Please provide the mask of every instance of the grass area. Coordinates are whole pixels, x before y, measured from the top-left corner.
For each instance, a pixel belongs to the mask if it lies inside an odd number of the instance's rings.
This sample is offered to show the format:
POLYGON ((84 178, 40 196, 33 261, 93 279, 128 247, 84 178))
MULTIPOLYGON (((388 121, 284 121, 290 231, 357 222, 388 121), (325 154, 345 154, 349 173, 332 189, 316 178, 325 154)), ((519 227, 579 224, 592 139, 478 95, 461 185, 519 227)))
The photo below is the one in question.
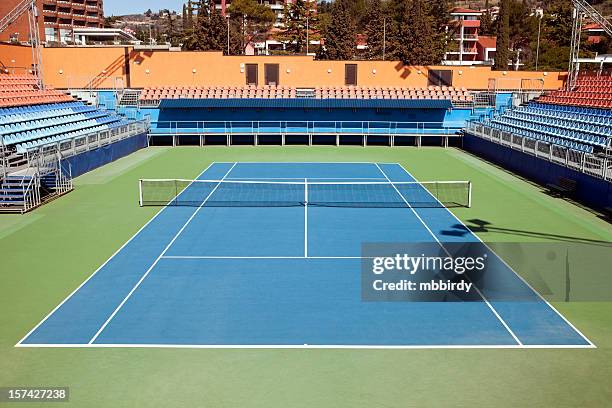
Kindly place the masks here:
POLYGON ((150 148, 75 179, 76 191, 25 216, 0 215, 0 386, 70 386, 72 403, 63 405, 79 407, 238 407, 424 407, 455 406, 510 407, 600 407, 612 405, 612 302, 554 303, 557 308, 597 345, 598 349, 524 350, 221 350, 142 349, 23 349, 13 347, 24 335, 126 241, 159 209, 138 207, 137 179, 142 178, 193 178, 213 161, 353 161, 400 162, 420 180, 445 180, 468 179, 474 182, 474 206, 470 209, 458 209, 454 212, 469 226, 476 219, 490 224, 477 234, 485 241, 530 242, 564 239, 612 242, 612 227, 596 215, 567 202, 546 196, 535 186, 460 151, 452 149, 297 147, 192 148, 150 148))

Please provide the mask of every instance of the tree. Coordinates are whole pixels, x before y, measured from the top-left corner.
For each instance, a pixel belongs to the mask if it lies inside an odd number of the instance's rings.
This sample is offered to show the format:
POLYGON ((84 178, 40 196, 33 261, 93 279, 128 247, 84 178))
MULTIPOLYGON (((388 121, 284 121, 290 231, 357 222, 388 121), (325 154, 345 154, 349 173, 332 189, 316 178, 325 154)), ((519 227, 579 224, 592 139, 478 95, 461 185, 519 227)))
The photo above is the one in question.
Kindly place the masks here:
POLYGON ((498 17, 497 36, 496 46, 495 67, 496 70, 507 70, 510 58, 509 51, 509 45, 510 27, 509 23, 510 11, 510 0, 501 0, 499 13, 498 17))
POLYGON ((510 0, 509 23, 510 28, 509 35, 509 49, 513 51, 512 59, 517 60, 519 53, 522 62, 530 66, 531 60, 535 61, 535 46, 532 47, 532 43, 537 40, 537 26, 538 22, 537 17, 531 10, 525 0, 510 0))
POLYGON ((187 6, 187 19, 186 26, 187 24, 187 29, 192 29, 193 27, 194 19, 194 15, 193 10, 194 12, 194 6, 192 0, 189 0, 187 6))
POLYGON ((181 36, 176 22, 177 14, 168 12, 163 14, 165 15, 163 26, 164 31, 163 34, 168 42, 174 47, 178 46, 180 44, 181 36))
POLYGON ((543 20, 543 27, 544 37, 548 40, 560 45, 564 45, 569 46, 571 41, 573 21, 573 7, 570 0, 559 0, 554 3, 545 9, 543 20))
POLYGON ((394 7, 395 25, 393 36, 391 40, 393 51, 393 56, 408 65, 433 65, 439 63, 443 52, 440 48, 436 38, 437 34, 433 27, 434 23, 430 8, 425 0, 398 0, 394 7))
POLYGON ((265 40, 269 30, 276 19, 274 11, 269 7, 263 4, 259 4, 256 0, 233 0, 228 10, 232 19, 237 25, 240 28, 236 34, 240 43, 241 54, 245 49, 249 43, 265 40))
POLYGON ((550 71, 555 70, 566 70, 569 59, 573 17, 572 4, 570 0, 556 0, 556 2, 545 5, 542 21, 542 27, 539 62, 539 69, 550 71))
POLYGON ((431 7, 429 14, 433 17, 433 26, 434 34, 433 38, 434 42, 433 53, 432 52, 433 63, 439 63, 443 58, 448 48, 449 42, 448 33, 448 27, 451 16, 450 15, 450 5, 449 0, 438 0, 430 3, 431 7))
POLYGON ((480 22, 480 34, 487 36, 494 35, 495 30, 494 27, 489 0, 485 0, 485 11, 481 17, 480 22))
POLYGON ((184 45, 186 49, 193 50, 209 51, 216 50, 226 50, 227 34, 227 26, 225 20, 214 6, 214 1, 208 2, 204 0, 200 0, 195 4, 198 11, 197 17, 193 26, 186 34, 184 40, 184 45))
POLYGON ((350 0, 336 0, 332 7, 329 26, 324 34, 325 38, 324 46, 321 47, 318 54, 318 58, 322 59, 341 60, 348 60, 353 59, 356 49, 356 29, 355 22, 351 13, 350 0))
POLYGON ((367 11, 368 19, 364 29, 367 39, 368 47, 366 51, 366 58, 371 60, 376 59, 382 59, 383 55, 383 42, 387 23, 391 23, 391 19, 386 19, 383 10, 381 0, 370 0, 367 4, 367 11))
POLYGON ((227 42, 227 26, 224 18, 214 6, 214 2, 211 1, 210 13, 209 13, 207 50, 225 50, 227 42))
POLYGON ((283 15, 284 15, 284 30, 280 31, 276 37, 280 41, 286 44, 287 49, 294 53, 302 53, 307 41, 307 27, 309 32, 317 24, 316 15, 313 11, 316 7, 313 2, 306 0, 294 0, 292 3, 285 3, 283 15))
POLYGON ((112 28, 119 20, 120 22, 120 18, 115 16, 108 16, 104 18, 104 28, 112 28))

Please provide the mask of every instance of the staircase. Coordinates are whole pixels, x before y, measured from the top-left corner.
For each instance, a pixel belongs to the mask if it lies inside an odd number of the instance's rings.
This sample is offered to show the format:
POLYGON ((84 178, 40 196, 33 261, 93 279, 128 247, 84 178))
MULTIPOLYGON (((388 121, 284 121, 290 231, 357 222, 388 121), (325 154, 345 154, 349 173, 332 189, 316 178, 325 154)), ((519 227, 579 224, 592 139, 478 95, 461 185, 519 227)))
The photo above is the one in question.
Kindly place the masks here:
POLYGON ((69 92, 70 96, 71 96, 77 100, 85 103, 92 106, 96 106, 97 104, 97 94, 89 91, 78 91, 72 90, 69 92))
POLYGON ((33 155, 30 159, 27 166, 20 169, 3 167, 0 177, 0 213, 24 213, 73 190, 71 171, 68 165, 62 162, 61 157, 52 152, 49 156, 41 156, 33 155))
POLYGON ((40 201, 39 191, 39 178, 35 175, 8 175, 0 181, 0 212, 17 213, 23 213, 37 206, 40 201))
POLYGON ((478 108, 495 107, 496 105, 496 94, 493 92, 477 92, 473 94, 473 104, 474 108, 478 108))
POLYGON ((139 102, 140 91, 136 90, 127 90, 127 89, 122 92, 117 106, 133 107, 137 107, 139 102))

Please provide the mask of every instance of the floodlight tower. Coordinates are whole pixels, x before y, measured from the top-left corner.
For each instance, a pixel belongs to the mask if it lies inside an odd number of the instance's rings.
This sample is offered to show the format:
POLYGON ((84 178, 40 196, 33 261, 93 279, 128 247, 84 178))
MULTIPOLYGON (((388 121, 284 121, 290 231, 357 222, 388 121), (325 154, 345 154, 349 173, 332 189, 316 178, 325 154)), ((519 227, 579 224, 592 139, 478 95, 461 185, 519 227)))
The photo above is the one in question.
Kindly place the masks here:
POLYGON ((29 40, 32 50, 32 54, 33 74, 37 76, 40 89, 43 89, 44 83, 43 78, 42 55, 40 40, 38 20, 39 18, 38 10, 36 6, 36 0, 23 0, 12 10, 0 19, 0 32, 4 31, 22 16, 27 13, 29 26, 29 40))
POLYGON ((579 58, 583 19, 587 17, 601 26, 604 31, 612 38, 612 24, 585 0, 572 0, 573 6, 573 23, 570 50, 570 57, 568 70, 567 89, 569 92, 575 88, 580 66, 579 58))

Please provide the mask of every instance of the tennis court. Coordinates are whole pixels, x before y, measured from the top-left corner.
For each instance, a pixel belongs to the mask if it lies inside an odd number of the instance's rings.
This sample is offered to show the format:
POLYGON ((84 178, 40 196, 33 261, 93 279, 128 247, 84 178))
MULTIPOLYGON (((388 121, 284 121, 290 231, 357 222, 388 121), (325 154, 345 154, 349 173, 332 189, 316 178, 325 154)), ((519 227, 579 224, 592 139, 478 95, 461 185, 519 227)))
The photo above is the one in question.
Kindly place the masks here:
POLYGON ((463 224, 425 187, 414 187, 415 179, 401 165, 387 163, 213 163, 197 179, 217 182, 189 183, 175 193, 176 200, 184 199, 186 205, 165 205, 158 214, 17 344, 22 347, 393 347, 594 347, 584 336, 493 253, 489 254, 496 267, 491 285, 463 301, 439 302, 363 302, 361 296, 361 259, 363 243, 431 242, 436 243, 479 242, 474 234, 448 234, 463 224), (284 187, 253 196, 253 192, 272 184, 284 187), (246 191, 236 191, 233 185, 248 186, 246 191), (415 199, 424 205, 411 206, 415 199))

